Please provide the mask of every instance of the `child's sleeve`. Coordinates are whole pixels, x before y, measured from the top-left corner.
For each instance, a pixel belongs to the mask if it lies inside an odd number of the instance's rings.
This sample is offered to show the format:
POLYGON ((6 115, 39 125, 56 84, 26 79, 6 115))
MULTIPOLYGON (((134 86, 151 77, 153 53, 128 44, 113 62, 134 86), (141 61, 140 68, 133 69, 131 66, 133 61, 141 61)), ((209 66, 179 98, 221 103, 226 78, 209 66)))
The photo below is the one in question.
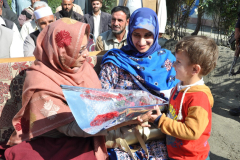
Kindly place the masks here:
MULTIPOLYGON (((179 139, 188 140, 195 140, 199 139, 199 138, 205 130, 208 125, 209 121, 209 114, 207 110, 209 110, 207 108, 211 107, 208 100, 204 99, 200 97, 196 100, 199 105, 197 107, 196 105, 192 105, 188 108, 188 112, 184 122, 180 122, 167 117, 164 113, 159 120, 158 127, 162 129, 160 130, 164 133, 170 135, 179 139)), ((194 99, 192 103, 190 104, 194 104, 194 99)))

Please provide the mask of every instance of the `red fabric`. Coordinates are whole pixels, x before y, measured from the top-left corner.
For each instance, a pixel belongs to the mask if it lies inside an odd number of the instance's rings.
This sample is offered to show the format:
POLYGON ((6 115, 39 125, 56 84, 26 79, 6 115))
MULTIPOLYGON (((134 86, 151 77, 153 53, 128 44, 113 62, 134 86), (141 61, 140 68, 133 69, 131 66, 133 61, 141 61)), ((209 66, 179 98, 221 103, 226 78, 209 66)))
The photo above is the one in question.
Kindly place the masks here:
MULTIPOLYGON (((188 114, 188 108, 194 106, 200 106, 205 109, 208 113, 209 124, 207 126, 205 130, 202 134, 199 139, 195 140, 183 140, 167 135, 167 146, 168 156, 171 158, 176 159, 197 160, 205 160, 208 156, 210 149, 210 147, 208 141, 211 131, 211 125, 212 115, 211 108, 212 108, 209 102, 209 98, 206 93, 200 91, 198 92, 188 92, 186 93, 183 101, 182 112, 183 118, 182 122, 184 123, 185 118, 188 114)), ((170 105, 173 106, 173 110, 168 112, 172 115, 169 117, 177 117, 179 110, 181 99, 183 95, 183 92, 179 92, 178 94, 175 94, 177 90, 177 88, 176 88, 173 93, 170 100, 170 105)))
POLYGON ((0 159, 5 160, 5 158, 4 153, 6 149, 10 147, 11 146, 6 145, 7 142, 1 142, 0 145, 0 159))
POLYGON ((7 160, 33 160, 31 159, 38 160, 49 160, 47 159, 56 160, 87 160, 85 159, 91 160, 95 160, 96 158, 94 154, 94 148, 93 139, 92 137, 88 138, 73 137, 53 138, 42 137, 37 139, 36 139, 29 142, 23 142, 19 144, 7 149, 5 152, 5 156, 7 160))

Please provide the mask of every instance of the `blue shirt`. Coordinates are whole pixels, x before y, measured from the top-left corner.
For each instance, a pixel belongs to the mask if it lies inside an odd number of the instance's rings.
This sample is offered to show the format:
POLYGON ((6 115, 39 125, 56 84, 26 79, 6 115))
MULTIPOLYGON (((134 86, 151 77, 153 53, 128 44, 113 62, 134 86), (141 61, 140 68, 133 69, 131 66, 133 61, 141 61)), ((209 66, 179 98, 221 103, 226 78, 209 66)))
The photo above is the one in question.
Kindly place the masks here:
POLYGON ((13 12, 17 14, 18 17, 21 13, 22 11, 22 10, 30 6, 31 5, 31 1, 29 0, 12 0, 11 7, 13 12))

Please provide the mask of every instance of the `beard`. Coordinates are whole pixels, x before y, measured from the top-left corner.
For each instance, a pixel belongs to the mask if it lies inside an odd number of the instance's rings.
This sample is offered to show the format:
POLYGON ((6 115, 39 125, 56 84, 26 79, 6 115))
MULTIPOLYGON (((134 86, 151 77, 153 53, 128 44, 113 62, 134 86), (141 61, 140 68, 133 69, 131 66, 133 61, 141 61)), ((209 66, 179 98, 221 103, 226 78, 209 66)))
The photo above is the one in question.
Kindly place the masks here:
MULTIPOLYGON (((62 9, 62 12, 61 10, 63 17, 71 17, 73 10, 73 8, 71 8, 70 11, 69 11, 62 9)), ((62 7, 63 9, 63 6, 62 7)))
POLYGON ((94 14, 95 13, 99 11, 101 9, 98 7, 94 8, 93 9, 94 14))
POLYGON ((125 25, 122 30, 118 31, 112 30, 112 33, 116 34, 120 34, 126 29, 126 25, 125 25))

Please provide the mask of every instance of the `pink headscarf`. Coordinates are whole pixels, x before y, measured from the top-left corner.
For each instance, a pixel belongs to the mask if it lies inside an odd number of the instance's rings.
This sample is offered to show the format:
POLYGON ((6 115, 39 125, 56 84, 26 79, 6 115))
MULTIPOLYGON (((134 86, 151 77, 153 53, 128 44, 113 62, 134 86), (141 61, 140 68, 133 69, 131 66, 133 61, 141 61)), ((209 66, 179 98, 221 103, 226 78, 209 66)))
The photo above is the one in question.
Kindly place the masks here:
MULTIPOLYGON (((34 52, 36 59, 34 63, 26 72, 26 77, 23 88, 22 101, 22 109, 17 113, 13 119, 13 125, 15 130, 8 142, 8 145, 12 145, 20 143, 59 127, 75 120, 67 104, 61 89, 60 85, 67 85, 94 88, 101 88, 101 84, 96 73, 91 65, 86 60, 79 69, 73 69, 69 67, 77 60, 85 31, 90 29, 89 25, 67 18, 62 18, 48 26, 39 34, 36 48, 34 52)), ((103 153, 106 149, 103 145, 105 144, 103 137, 94 137, 94 144, 98 145, 96 149, 98 155, 104 155, 103 153)))

